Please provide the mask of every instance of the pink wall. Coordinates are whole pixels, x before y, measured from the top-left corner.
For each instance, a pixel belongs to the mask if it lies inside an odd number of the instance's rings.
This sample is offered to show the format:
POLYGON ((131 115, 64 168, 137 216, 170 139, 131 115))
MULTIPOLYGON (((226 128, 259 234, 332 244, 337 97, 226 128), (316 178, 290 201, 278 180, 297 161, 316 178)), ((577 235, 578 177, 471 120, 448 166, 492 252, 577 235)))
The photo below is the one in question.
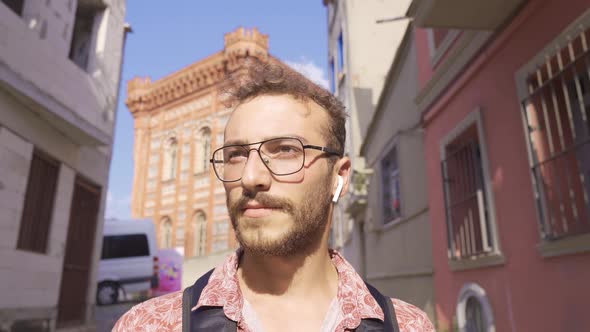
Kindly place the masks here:
MULTIPOLYGON (((590 253, 546 258, 541 257, 536 247, 540 240, 537 225, 537 217, 515 78, 515 72, 528 62, 570 23, 589 7, 587 0, 572 0, 568 1, 548 0, 544 1, 529 1, 517 16, 466 71, 428 111, 428 121, 425 126, 425 143, 429 184, 429 200, 432 225, 437 311, 441 330, 454 315, 460 289, 466 282, 476 282, 485 289, 493 307, 497 331, 580 331, 582 326, 590 327, 590 315, 586 312, 590 302, 590 253), (496 221, 501 249, 507 261, 501 266, 453 272, 448 267, 444 199, 441 177, 440 142, 456 125, 478 106, 481 106, 495 205, 496 221)), ((427 36, 424 30, 416 29, 416 44, 420 66, 419 79, 423 87, 432 75, 428 50, 427 36)))

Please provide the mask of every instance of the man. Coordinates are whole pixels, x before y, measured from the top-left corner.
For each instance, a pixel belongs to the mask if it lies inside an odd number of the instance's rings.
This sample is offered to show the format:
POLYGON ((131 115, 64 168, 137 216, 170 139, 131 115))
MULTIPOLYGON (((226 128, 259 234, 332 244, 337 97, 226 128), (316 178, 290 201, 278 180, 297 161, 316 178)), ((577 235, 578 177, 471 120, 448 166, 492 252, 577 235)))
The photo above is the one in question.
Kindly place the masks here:
MULTIPOLYGON (((235 322, 237 331, 355 331, 363 320, 384 321, 385 314, 361 278, 343 257, 327 248, 334 204, 348 189, 351 163, 343 154, 345 139, 345 114, 343 105, 331 94, 285 66, 274 62, 265 64, 253 61, 246 74, 230 80, 229 100, 234 110, 225 128, 224 145, 213 153, 211 163, 217 177, 224 183, 229 214, 240 248, 210 275, 190 315, 203 308, 218 308, 226 321, 235 322)), ((119 320, 113 331, 182 331, 182 291, 150 300, 134 307, 119 320)), ((400 331, 435 331, 426 314, 414 306, 391 298, 400 331)))

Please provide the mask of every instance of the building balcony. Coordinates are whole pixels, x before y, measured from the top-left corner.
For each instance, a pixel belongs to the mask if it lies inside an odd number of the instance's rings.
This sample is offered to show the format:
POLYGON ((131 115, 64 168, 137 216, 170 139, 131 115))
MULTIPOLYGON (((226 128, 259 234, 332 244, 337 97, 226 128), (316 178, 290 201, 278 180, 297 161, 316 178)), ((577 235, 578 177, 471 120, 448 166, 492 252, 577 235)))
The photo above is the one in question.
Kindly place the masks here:
POLYGON ((43 38, 38 29, 32 28, 33 24, 25 20, 0 2, 0 88, 11 94, 29 109, 57 130, 78 144, 88 146, 102 146, 110 144, 112 137, 117 85, 111 78, 107 80, 100 55, 92 54, 90 69, 83 69, 68 57, 67 45, 59 45, 49 38, 43 38))
POLYGON ((431 28, 461 29, 484 30, 494 30, 511 17, 525 0, 502 0, 484 1, 462 0, 413 0, 408 12, 408 16, 414 17, 414 21, 417 26, 431 28))

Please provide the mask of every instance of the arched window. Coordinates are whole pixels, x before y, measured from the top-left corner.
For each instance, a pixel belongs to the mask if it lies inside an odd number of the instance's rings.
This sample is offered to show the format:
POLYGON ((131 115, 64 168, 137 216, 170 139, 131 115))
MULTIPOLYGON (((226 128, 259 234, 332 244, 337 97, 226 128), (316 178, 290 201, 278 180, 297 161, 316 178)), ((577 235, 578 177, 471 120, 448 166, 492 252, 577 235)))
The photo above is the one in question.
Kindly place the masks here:
POLYGON ((169 217, 165 217, 161 220, 160 225, 160 241, 162 248, 171 248, 172 246, 172 222, 170 218, 169 217))
POLYGON ((478 299, 474 297, 469 297, 466 303, 465 312, 466 317, 466 321, 465 330, 468 332, 486 332, 483 316, 483 310, 481 305, 478 299))
POLYGON ((193 244, 194 256, 201 256, 205 255, 206 247, 207 226, 206 217, 202 211, 197 211, 199 212, 195 213, 194 219, 192 224, 193 228, 193 239, 194 237, 193 244))
POLYGON ((457 319, 459 330, 461 332, 495 332, 495 326, 492 307, 484 289, 476 283, 467 283, 462 288, 460 292, 457 307, 457 319))
POLYGON ((211 150, 211 132, 209 128, 203 128, 199 133, 196 142, 195 167, 195 173, 199 173, 204 172, 208 169, 208 162, 210 158, 211 150))
POLYGON ((163 181, 174 179, 176 175, 176 171, 178 162, 177 163, 178 155, 178 147, 176 138, 170 137, 166 142, 164 154, 163 175, 163 181))

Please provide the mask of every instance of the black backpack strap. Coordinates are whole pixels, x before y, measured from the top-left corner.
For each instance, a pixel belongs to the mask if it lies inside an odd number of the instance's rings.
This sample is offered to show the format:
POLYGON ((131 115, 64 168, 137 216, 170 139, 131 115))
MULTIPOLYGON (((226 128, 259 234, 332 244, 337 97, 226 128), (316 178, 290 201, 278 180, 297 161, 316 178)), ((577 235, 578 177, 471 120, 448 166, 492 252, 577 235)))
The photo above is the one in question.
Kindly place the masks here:
POLYGON ((400 332, 394 307, 392 302, 390 298, 385 296, 381 293, 374 287, 368 283, 365 283, 371 294, 375 299, 384 312, 384 332, 400 332))
POLYGON ((182 332, 190 332, 190 318, 192 298, 192 286, 188 286, 183 292, 182 305, 182 332))
POLYGON ((198 301, 203 290, 208 283, 210 277, 214 269, 211 269, 197 280, 193 286, 189 286, 183 291, 182 308, 182 332, 191 332, 191 309, 197 305, 198 301))
POLYGON ((206 273, 199 278, 191 288, 192 290, 192 298, 190 303, 191 307, 188 309, 192 308, 198 304, 198 301, 204 288, 205 288, 209 281, 209 279, 214 270, 215 269, 212 269, 206 273))

